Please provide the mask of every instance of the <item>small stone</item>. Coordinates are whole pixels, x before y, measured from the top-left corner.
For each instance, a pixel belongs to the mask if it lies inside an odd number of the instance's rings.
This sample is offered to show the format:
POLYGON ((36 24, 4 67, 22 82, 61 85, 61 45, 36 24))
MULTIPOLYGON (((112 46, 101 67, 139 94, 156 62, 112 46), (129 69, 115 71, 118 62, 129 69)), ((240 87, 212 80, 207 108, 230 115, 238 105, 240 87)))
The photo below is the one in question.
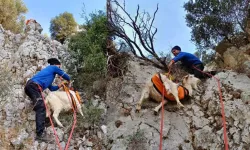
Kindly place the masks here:
POLYGON ((118 128, 123 124, 122 121, 118 120, 116 121, 115 122, 115 126, 118 128))
POLYGON ((124 116, 128 116, 132 114, 131 113, 132 108, 129 108, 125 109, 127 108, 122 108, 122 111, 124 116))
POLYGON ((86 146, 91 147, 93 146, 93 143, 88 140, 85 142, 85 144, 86 146))
POLYGON ((28 120, 33 121, 35 120, 35 114, 33 113, 29 113, 28 116, 28 120))
POLYGON ((91 101, 93 102, 92 103, 94 107, 97 107, 99 102, 99 101, 95 99, 91 101))
POLYGON ((234 97, 232 98, 239 99, 241 98, 241 93, 240 93, 236 91, 233 91, 229 93, 234 97))
MULTIPOLYGON (((44 142, 43 141, 40 145, 40 150, 46 150, 47 144, 44 142)), ((36 142, 37 142, 37 141, 36 140, 36 142)))
POLYGON ((25 105, 24 103, 20 103, 18 107, 19 111, 20 110, 24 109, 25 105))
POLYGON ((102 139, 102 134, 99 130, 97 133, 97 137, 100 139, 102 139))
POLYGON ((79 150, 85 150, 85 148, 81 145, 80 144, 79 150))
POLYGON ((107 126, 106 125, 102 125, 101 128, 104 134, 107 134, 107 126))
POLYGON ((94 95, 94 98, 99 99, 101 98, 97 95, 94 95))
POLYGON ((86 137, 84 136, 83 135, 82 141, 85 142, 86 141, 86 137))

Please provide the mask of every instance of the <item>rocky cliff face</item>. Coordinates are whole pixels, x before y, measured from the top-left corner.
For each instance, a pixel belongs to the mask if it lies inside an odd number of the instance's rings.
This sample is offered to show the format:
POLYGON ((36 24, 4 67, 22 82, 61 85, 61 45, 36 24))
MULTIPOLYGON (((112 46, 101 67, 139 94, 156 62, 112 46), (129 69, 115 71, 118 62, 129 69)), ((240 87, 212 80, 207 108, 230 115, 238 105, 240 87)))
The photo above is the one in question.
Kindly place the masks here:
MULTIPOLYGON (((59 58, 65 63, 69 63, 70 57, 66 50, 66 47, 58 42, 52 41, 47 37, 40 34, 38 30, 31 28, 26 33, 20 34, 15 35, 9 31, 6 31, 2 28, 0 32, 0 56, 1 78, 1 87, 5 93, 1 92, 0 103, 0 129, 1 133, 0 144, 2 148, 8 149, 22 147, 31 148, 33 145, 33 141, 35 125, 34 123, 35 117, 31 107, 29 98, 25 95, 23 90, 26 80, 35 74, 39 70, 47 65, 47 59, 53 57, 59 58)), ((36 142, 33 148, 36 148, 37 143, 36 142)))
MULTIPOLYGON (((108 111, 108 131, 109 147, 113 150, 124 150, 128 149, 155 150, 159 149, 160 135, 160 121, 161 115, 154 116, 152 109, 159 104, 149 101, 144 103, 140 113, 135 113, 135 108, 136 104, 139 100, 143 87, 153 74, 159 71, 153 67, 135 59, 130 59, 128 66, 128 71, 123 79, 115 79, 109 82, 109 86, 107 94, 107 100, 110 107, 108 111)), ((209 149, 218 150, 223 149, 224 145, 223 140, 223 132, 220 101, 219 96, 217 82, 213 79, 208 79, 201 84, 202 89, 201 92, 195 92, 193 97, 188 101, 183 101, 185 108, 181 110, 176 109, 176 103, 170 103, 165 106, 164 117, 163 142, 163 148, 167 150, 186 150, 209 149)), ((250 80, 245 74, 239 74, 235 72, 227 71, 216 74, 216 77, 219 78, 222 86, 223 100, 225 107, 225 111, 227 126, 227 135, 230 149, 245 150, 249 149, 250 145, 250 103, 250 94, 249 90, 250 80)))
MULTIPOLYGON (((58 42, 51 39, 40 34, 41 28, 38 28, 30 23, 25 33, 15 35, 9 31, 5 31, 1 26, 0 29, 0 103, 0 145, 1 149, 9 150, 14 149, 40 149, 54 150, 57 146, 55 141, 48 143, 39 143, 34 140, 35 134, 35 114, 32 110, 31 100, 26 96, 23 89, 26 81, 37 72, 48 65, 47 63, 47 59, 52 57, 57 58, 62 62, 63 70, 67 72, 70 68, 74 72, 74 68, 73 61, 67 49, 67 44, 62 45, 58 42)), ((93 135, 98 135, 98 139, 103 138, 104 134, 98 127, 94 133, 90 132, 92 127, 87 124, 82 125, 82 117, 78 117, 78 126, 75 130, 69 149, 73 149, 76 148, 81 150, 94 148, 93 141, 89 141, 89 137, 93 137, 93 135)), ((64 147, 67 141, 70 132, 72 119, 72 114, 66 115, 61 114, 59 119, 65 123, 69 129, 63 129, 56 127, 57 133, 59 137, 62 147, 64 147), (69 119, 67 121, 63 118, 69 119)), ((101 103, 101 98, 97 97, 92 100, 96 107, 101 107, 105 109, 105 104, 101 103)), ((53 137, 52 127, 47 127, 45 131, 53 137)), ((48 91, 44 91, 45 96, 48 91)))
POLYGON ((227 45, 227 43, 221 43, 217 49, 216 50, 216 55, 215 60, 211 62, 206 66, 205 70, 213 70, 219 68, 225 68, 235 70, 236 72, 245 73, 249 76, 250 76, 250 44, 245 45, 238 48, 232 45, 227 45))

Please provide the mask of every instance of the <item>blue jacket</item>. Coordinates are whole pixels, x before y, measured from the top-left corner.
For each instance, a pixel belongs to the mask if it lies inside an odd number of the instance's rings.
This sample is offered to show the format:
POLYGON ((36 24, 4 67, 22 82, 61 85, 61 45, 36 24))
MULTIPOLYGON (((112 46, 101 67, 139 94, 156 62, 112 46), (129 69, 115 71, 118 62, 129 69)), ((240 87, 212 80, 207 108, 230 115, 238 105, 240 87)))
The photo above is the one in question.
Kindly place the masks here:
POLYGON ((173 61, 176 62, 181 61, 184 66, 188 67, 192 67, 192 66, 197 64, 201 64, 203 63, 199 60, 200 59, 195 56, 195 55, 185 52, 181 52, 171 60, 175 60, 173 61))
POLYGON ((70 77, 63 71, 58 67, 54 65, 49 65, 51 66, 48 66, 39 72, 30 79, 31 80, 40 85, 43 90, 46 90, 44 89, 49 88, 50 91, 55 91, 59 89, 59 87, 57 86, 53 86, 52 83, 53 82, 56 75, 57 74, 63 78, 68 81, 70 80, 70 77))

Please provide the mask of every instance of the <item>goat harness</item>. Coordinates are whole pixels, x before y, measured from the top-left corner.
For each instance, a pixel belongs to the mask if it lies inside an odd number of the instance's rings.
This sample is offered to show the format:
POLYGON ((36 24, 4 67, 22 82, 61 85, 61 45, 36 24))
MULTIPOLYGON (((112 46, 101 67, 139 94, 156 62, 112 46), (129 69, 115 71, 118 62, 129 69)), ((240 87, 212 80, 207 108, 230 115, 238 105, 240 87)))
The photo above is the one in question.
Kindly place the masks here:
MULTIPOLYGON (((173 95, 171 94, 166 94, 168 93, 165 88, 163 88, 164 86, 164 85, 159 73, 155 74, 151 79, 151 80, 155 89, 161 94, 163 93, 163 89, 164 89, 164 94, 165 92, 164 96, 165 100, 175 101, 175 99, 173 95)), ((185 98, 189 97, 189 92, 186 88, 181 85, 178 85, 178 96, 180 100, 187 99, 185 98)))
POLYGON ((76 111, 77 109, 77 107, 75 99, 73 95, 72 94, 71 92, 70 94, 70 90, 74 91, 76 95, 76 97, 79 103, 81 104, 82 102, 79 94, 78 91, 73 90, 75 89, 69 88, 63 84, 64 91, 68 93, 69 93, 73 107, 76 111))

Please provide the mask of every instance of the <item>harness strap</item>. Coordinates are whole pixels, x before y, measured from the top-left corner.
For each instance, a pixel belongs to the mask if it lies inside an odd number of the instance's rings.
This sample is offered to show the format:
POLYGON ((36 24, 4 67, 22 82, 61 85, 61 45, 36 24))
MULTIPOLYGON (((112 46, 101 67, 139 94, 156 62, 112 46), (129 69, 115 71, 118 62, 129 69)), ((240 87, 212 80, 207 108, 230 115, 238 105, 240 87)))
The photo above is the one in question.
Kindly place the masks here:
MULTIPOLYGON (((184 90, 184 97, 181 99, 179 100, 181 100, 185 99, 189 97, 189 92, 184 86, 180 85, 179 84, 177 88, 182 87, 184 90)), ((153 78, 151 78, 151 82, 153 83, 153 86, 159 94, 162 94, 162 90, 161 92, 160 90, 156 85, 153 80, 153 78)), ((167 96, 168 95, 164 94, 164 99, 168 101, 170 101, 167 96)), ((163 84, 163 82, 159 73, 158 72, 158 76, 160 80, 161 84, 163 84)))
POLYGON ((161 78, 160 73, 158 73, 159 78, 161 82, 162 84, 163 82, 161 78))
MULTIPOLYGON (((158 93, 161 94, 162 94, 160 90, 157 88, 152 79, 151 78, 151 82, 153 83, 153 86, 158 93)), ((164 96, 164 100, 169 100, 165 97, 165 93, 164 96)))
MULTIPOLYGON (((153 81, 152 77, 151 79, 152 84, 153 82, 153 86, 159 94, 162 94, 160 90, 160 88, 159 90, 153 81)), ((163 84, 163 82, 161 78, 160 73, 157 73, 160 80, 162 84, 163 84)), ((165 98, 166 95, 164 93, 164 100, 168 101, 169 100, 166 96, 165 98)), ((163 86, 164 86, 165 85, 163 85, 163 86)), ((165 88, 164 87, 164 89, 165 89, 165 88)))
POLYGON ((72 96, 74 95, 70 93, 70 95, 72 103, 74 109, 76 110, 77 108, 74 96, 72 96))
POLYGON ((189 96, 189 92, 184 86, 180 85, 178 86, 181 86, 184 90, 184 98, 183 99, 187 98, 189 96))
POLYGON ((81 100, 79 93, 79 92, 75 90, 75 92, 77 99, 80 104, 83 103, 81 100))
POLYGON ((69 93, 70 97, 73 107, 73 109, 77 110, 75 109, 77 109, 76 103, 74 97, 70 92, 68 88, 63 84, 63 85, 65 92, 69 93))

